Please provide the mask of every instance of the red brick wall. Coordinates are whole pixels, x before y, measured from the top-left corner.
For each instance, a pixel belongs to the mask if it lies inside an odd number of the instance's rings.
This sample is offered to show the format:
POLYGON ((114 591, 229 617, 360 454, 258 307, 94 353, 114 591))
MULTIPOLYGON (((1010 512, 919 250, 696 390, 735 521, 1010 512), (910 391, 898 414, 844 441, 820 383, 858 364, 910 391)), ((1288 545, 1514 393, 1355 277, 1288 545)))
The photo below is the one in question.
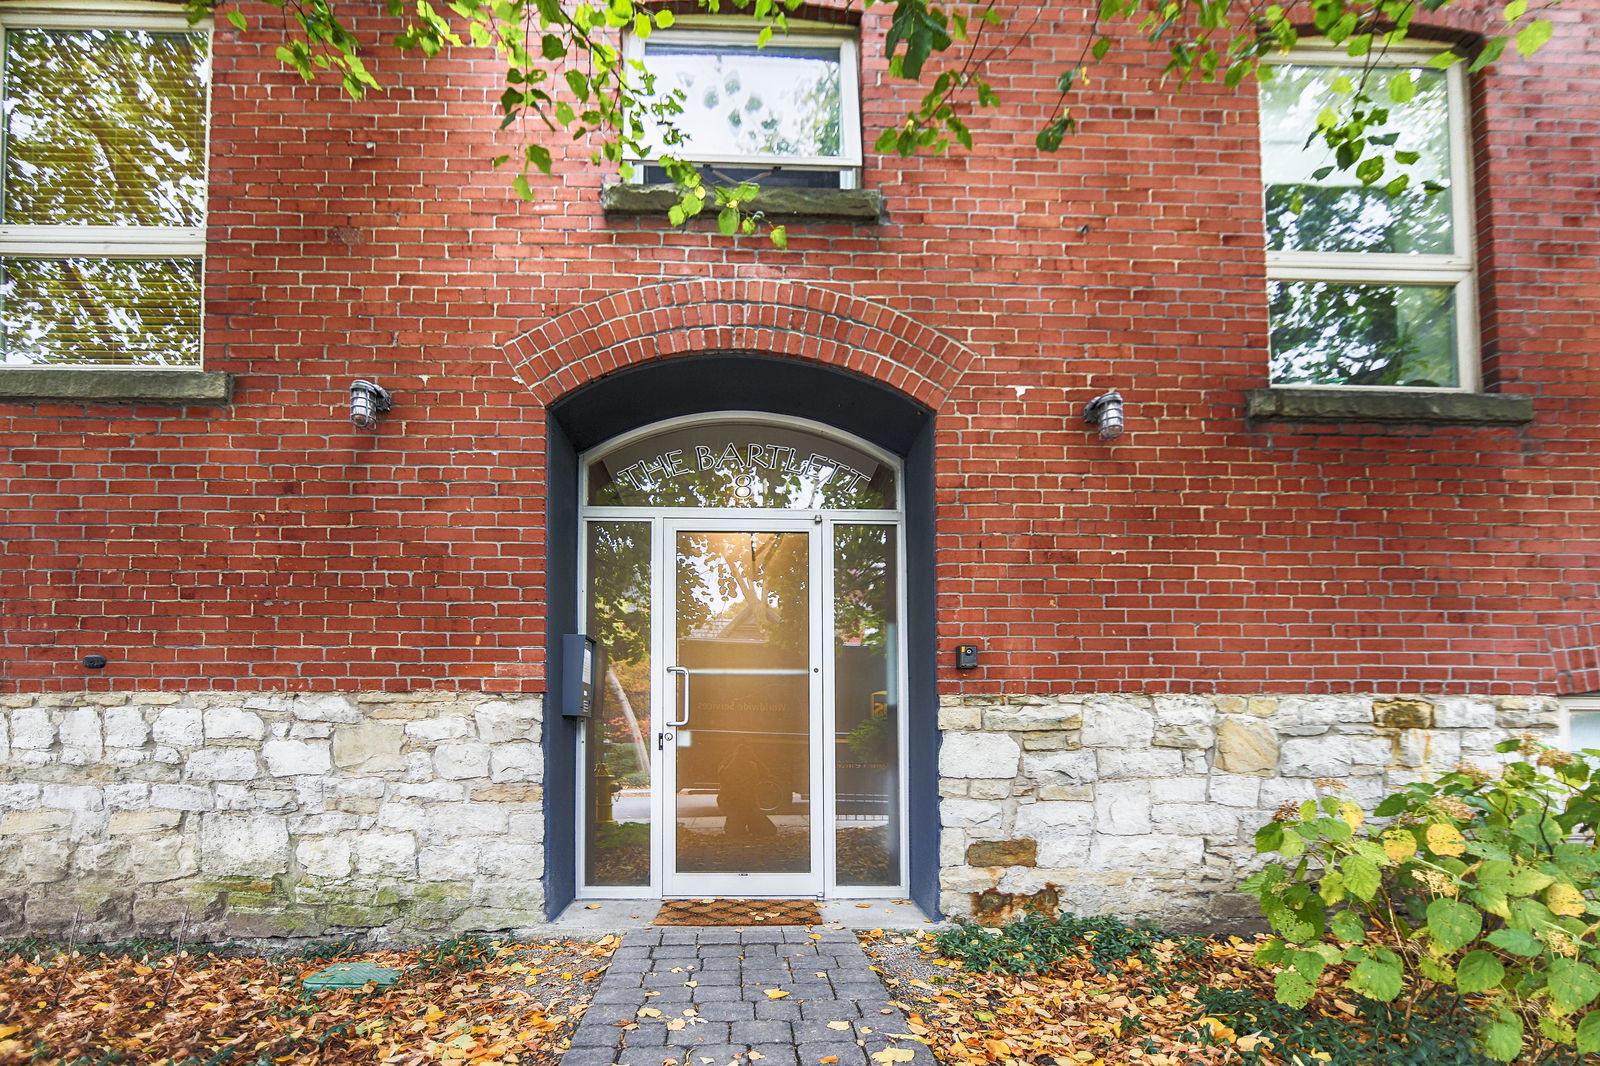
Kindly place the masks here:
MULTIPOLYGON (((231 409, 11 404, 0 410, 2 689, 195 687, 543 689, 543 402, 626 361, 732 344, 836 363, 888 380, 938 407, 938 574, 939 633, 986 646, 980 672, 944 675, 950 689, 1332 691, 1357 688, 1518 693, 1591 687, 1598 558, 1595 523, 1600 407, 1600 0, 1555 9, 1562 32, 1534 62, 1508 61, 1476 91, 1487 376, 1495 389, 1534 396, 1536 421, 1528 427, 1246 425, 1243 394, 1267 382, 1266 304, 1253 95, 1202 87, 1172 97, 1154 85, 1162 60, 1130 43, 1090 87, 1082 132, 1049 157, 1031 148, 1060 69, 1076 61, 1082 41, 1071 24, 1034 26, 993 68, 1005 106, 972 153, 907 161, 870 155, 865 184, 885 192, 890 217, 882 226, 793 225, 790 250, 600 215, 597 174, 572 158, 524 205, 488 162, 498 151, 495 62, 472 52, 426 66, 381 54, 373 66, 393 90, 358 103, 281 71, 269 32, 217 29, 206 365, 239 375, 231 409), (377 377, 396 394, 396 409, 373 435, 349 428, 344 390, 353 377, 377 377), (1128 435, 1106 446, 1080 427, 1081 404, 1109 386, 1129 397, 1128 435), (663 309, 658 284, 715 281, 663 309), (107 653, 111 667, 89 676, 78 663, 85 652, 107 653)), ((911 94, 883 76, 883 8, 863 20, 866 140, 904 111, 911 94)))

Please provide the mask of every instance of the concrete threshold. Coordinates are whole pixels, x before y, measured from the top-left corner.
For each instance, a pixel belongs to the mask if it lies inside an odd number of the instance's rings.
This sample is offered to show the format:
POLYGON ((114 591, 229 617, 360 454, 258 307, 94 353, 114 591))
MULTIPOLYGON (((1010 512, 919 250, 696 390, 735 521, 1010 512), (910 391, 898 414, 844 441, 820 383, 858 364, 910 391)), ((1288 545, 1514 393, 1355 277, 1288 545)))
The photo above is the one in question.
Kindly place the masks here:
MULTIPOLYGON (((935 928, 943 924, 933 920, 913 902, 907 900, 846 898, 818 901, 825 925, 848 929, 891 929, 902 930, 935 928)), ((621 932, 650 926, 659 906, 659 901, 652 899, 579 899, 569 905, 548 927, 557 936, 562 930, 621 932)), ((682 928, 716 928, 712 927, 677 927, 682 928)))

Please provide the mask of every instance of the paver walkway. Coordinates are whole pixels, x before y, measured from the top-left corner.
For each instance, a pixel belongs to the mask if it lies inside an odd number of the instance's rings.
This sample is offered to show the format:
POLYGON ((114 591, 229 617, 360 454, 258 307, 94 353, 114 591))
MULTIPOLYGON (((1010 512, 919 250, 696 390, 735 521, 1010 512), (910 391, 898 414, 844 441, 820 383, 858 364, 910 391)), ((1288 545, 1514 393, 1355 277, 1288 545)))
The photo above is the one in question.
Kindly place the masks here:
POLYGON ((890 1004, 889 995, 851 932, 820 928, 667 928, 638 929, 624 936, 560 1066, 661 1066, 673 1059, 678 1066, 726 1066, 738 1057, 757 1066, 819 1066, 832 1055, 840 1066, 934 1066, 928 1047, 906 1037, 904 1013, 890 1004), (894 1047, 913 1053, 912 1057, 874 1060, 869 1056, 894 1047), (768 990, 788 993, 774 999, 768 990))

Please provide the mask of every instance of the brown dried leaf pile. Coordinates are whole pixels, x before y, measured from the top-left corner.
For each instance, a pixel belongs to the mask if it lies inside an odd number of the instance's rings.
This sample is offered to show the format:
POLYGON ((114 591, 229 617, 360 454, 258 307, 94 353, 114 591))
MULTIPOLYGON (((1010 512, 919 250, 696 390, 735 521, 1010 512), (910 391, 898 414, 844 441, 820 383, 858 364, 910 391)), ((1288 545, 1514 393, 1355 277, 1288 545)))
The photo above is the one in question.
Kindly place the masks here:
POLYGON ((618 940, 609 936, 597 942, 569 941, 491 945, 470 968, 441 964, 424 949, 372 951, 338 957, 338 963, 362 961, 400 969, 404 974, 392 988, 303 992, 300 980, 329 962, 289 956, 173 955, 145 959, 77 952, 38 959, 0 954, 0 1064, 44 1064, 79 1061, 162 1066, 235 1066, 292 1062, 347 1066, 356 1063, 547 1066, 558 1059, 618 940))
POLYGON ((1184 958, 1183 969, 1194 973, 1180 981, 1153 980, 1178 961, 1174 944, 1155 948, 1160 970, 1151 970, 1134 958, 1112 973, 1099 974, 1087 958, 1066 960, 1051 973, 1024 977, 967 971, 958 962, 937 957, 928 934, 884 934, 876 930, 862 938, 870 954, 878 955, 885 981, 908 1016, 909 1032, 925 1041, 945 1066, 986 1066, 990 1064, 1060 1066, 1228 1066, 1246 1061, 1275 1062, 1270 1043, 1260 1034, 1238 1033, 1206 1013, 1193 999, 1201 986, 1255 988, 1271 999, 1271 975, 1252 961, 1255 944, 1235 938, 1210 942, 1210 955, 1184 958), (912 975, 911 968, 891 963, 873 948, 885 938, 901 944, 914 941, 923 951, 918 970, 939 967, 931 980, 912 975))

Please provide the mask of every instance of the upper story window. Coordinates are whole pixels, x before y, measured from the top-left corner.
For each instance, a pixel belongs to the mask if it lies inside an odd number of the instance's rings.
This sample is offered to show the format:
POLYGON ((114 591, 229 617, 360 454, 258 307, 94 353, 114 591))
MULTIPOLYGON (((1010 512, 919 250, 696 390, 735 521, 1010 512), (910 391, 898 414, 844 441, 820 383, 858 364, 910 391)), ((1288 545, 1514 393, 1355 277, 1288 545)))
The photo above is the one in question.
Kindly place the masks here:
POLYGON ((209 60, 208 32, 190 29, 181 15, 102 11, 70 15, 33 9, 0 9, 0 33, 3 37, 3 162, 0 166, 0 366, 197 367, 201 360, 202 268, 205 229, 209 60))
POLYGON ((1600 749, 1600 691, 1564 697, 1561 700, 1566 719, 1563 731, 1564 747, 1570 751, 1581 751, 1587 749, 1600 749))
POLYGON ((1387 124, 1370 132, 1378 138, 1395 138, 1388 172, 1369 186, 1353 171, 1334 168, 1335 154, 1320 137, 1305 141, 1335 79, 1361 84, 1360 63, 1341 53, 1310 49, 1274 66, 1261 87, 1261 134, 1271 326, 1271 380, 1274 385, 1473 390, 1478 384, 1467 130, 1462 64, 1441 71, 1424 66, 1429 54, 1387 55, 1365 74, 1367 94, 1388 111, 1387 124), (1410 175, 1403 188, 1391 183, 1402 173, 1410 175))
MULTIPOLYGON (((668 146, 660 128, 649 128, 646 140, 657 154, 670 154, 701 164, 708 181, 720 185, 754 180, 767 187, 856 188, 862 160, 856 42, 842 35, 792 31, 758 47, 758 31, 673 29, 630 40, 630 58, 639 60, 654 79, 656 94, 681 93, 682 112, 674 120, 684 142, 668 146)), ((645 181, 666 181, 663 170, 643 160, 645 181)))

